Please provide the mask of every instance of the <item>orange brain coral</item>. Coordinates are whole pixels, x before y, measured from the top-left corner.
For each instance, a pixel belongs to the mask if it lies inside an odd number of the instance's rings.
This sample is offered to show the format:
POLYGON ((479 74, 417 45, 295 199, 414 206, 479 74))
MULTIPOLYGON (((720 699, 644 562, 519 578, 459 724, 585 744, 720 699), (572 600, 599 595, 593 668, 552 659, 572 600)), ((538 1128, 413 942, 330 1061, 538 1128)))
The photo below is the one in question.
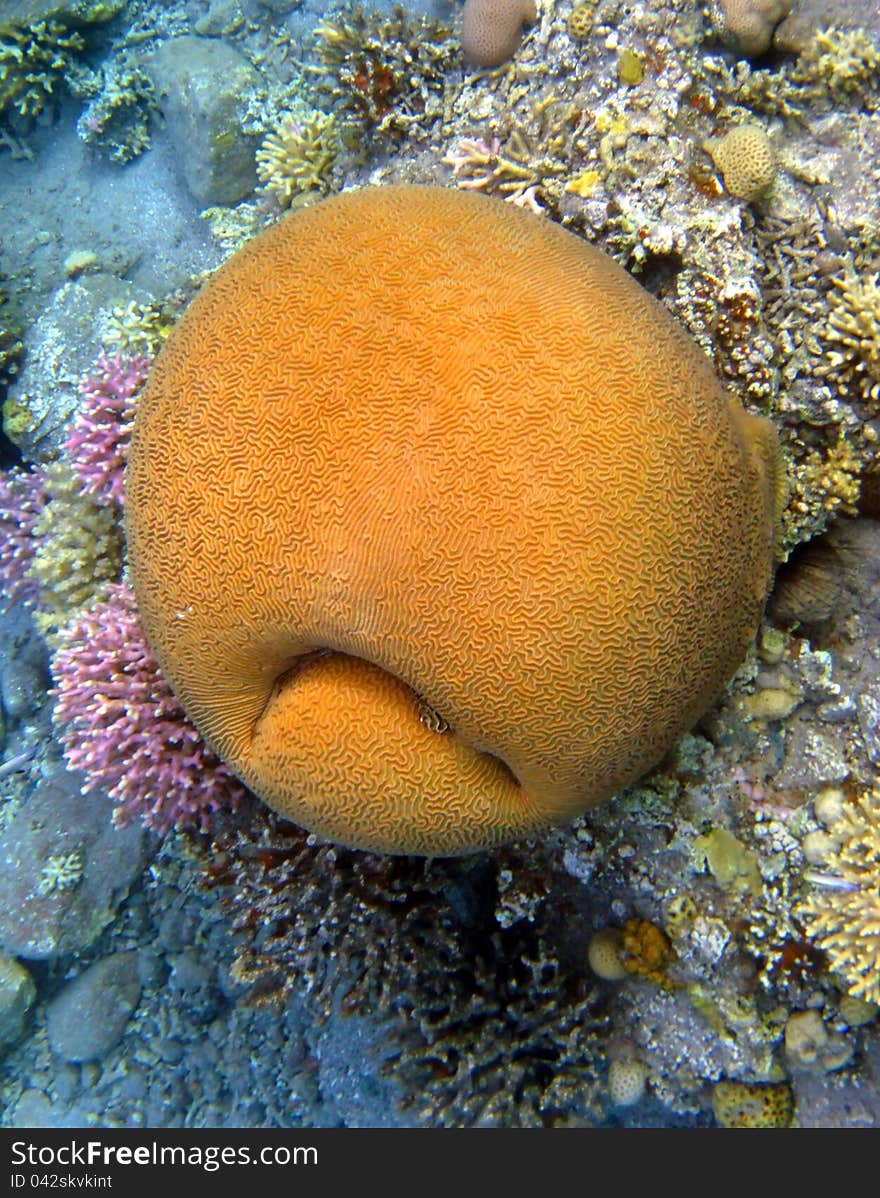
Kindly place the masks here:
POLYGON ((276 810, 328 838, 379 851, 450 854, 480 849, 571 817, 637 778, 705 711, 740 661, 758 623, 771 566, 777 460, 771 427, 726 398, 702 354, 660 306, 608 258, 559 227, 498 200, 450 189, 387 187, 350 192, 289 215, 236 253, 203 289, 169 340, 150 377, 134 430, 127 483, 127 523, 131 570, 147 636, 188 714, 232 769, 276 810))

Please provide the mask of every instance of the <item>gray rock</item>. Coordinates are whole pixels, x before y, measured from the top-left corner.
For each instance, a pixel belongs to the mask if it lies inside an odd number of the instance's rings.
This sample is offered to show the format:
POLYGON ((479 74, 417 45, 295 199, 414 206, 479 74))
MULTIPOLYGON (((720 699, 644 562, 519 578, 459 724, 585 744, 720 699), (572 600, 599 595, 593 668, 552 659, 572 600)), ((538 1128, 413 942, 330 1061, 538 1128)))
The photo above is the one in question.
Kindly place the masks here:
POLYGON ((63 989, 47 1008, 47 1028, 49 1043, 53 1053, 69 1062, 101 1060, 120 1040, 127 1024, 140 999, 141 987, 137 970, 137 952, 130 951, 113 954, 93 964, 63 989))
POLYGON ((14 815, 0 836, 0 949, 23 959, 45 959, 88 947, 111 920, 131 885, 144 869, 151 844, 140 826, 118 829, 112 823, 113 804, 101 793, 80 794, 80 775, 62 772, 42 783, 14 815), (44 871, 51 860, 76 854, 81 865, 81 879, 64 887, 46 888, 44 871))
POLYGON ((259 75, 243 56, 224 42, 186 34, 161 45, 148 66, 177 159, 193 197, 203 206, 234 204, 251 192, 257 183, 255 163, 256 138, 247 135, 242 131, 243 94, 259 85, 259 75))
POLYGON ((82 378, 93 366, 106 340, 104 324, 113 309, 134 302, 148 302, 150 294, 109 273, 95 273, 66 283, 58 289, 25 336, 26 359, 9 392, 13 404, 26 408, 29 414, 28 426, 21 432, 15 431, 14 439, 27 459, 46 460, 56 457, 63 443, 68 423, 80 400, 79 388, 82 378))
POLYGON ((871 688, 858 697, 859 724, 862 732, 867 753, 874 766, 880 767, 880 683, 876 682, 871 688))
POLYGON ((36 996, 36 987, 27 969, 13 958, 0 956, 0 1046, 14 1043, 24 1032, 27 1014, 36 996))
POLYGON ((47 650, 44 639, 34 633, 30 635, 22 634, 4 639, 2 656, 0 660, 0 701, 11 725, 15 724, 36 712, 45 700, 50 681, 47 650))

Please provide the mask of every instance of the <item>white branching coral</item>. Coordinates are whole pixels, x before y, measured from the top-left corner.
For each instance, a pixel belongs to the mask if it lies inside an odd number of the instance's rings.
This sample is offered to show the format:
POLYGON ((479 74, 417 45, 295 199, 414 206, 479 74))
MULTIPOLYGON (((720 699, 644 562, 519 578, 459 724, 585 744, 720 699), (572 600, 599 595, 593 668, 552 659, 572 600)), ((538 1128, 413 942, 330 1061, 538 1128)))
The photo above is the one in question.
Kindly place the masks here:
POLYGON ((880 399, 880 274, 861 277, 850 271, 832 280, 836 290, 831 292, 829 299, 830 309, 824 335, 827 362, 821 373, 834 377, 841 393, 856 385, 866 401, 880 399))
POLYGON ((880 1003, 880 787, 862 794, 854 803, 846 803, 828 828, 833 844, 823 871, 807 873, 807 879, 814 887, 797 909, 797 914, 805 923, 808 934, 827 955, 834 973, 839 976, 849 994, 868 1002, 880 1003))
POLYGON ((316 198, 329 189, 329 173, 335 163, 339 147, 339 139, 335 119, 332 114, 314 112, 308 119, 300 121, 289 115, 265 138, 256 154, 258 176, 266 191, 272 194, 282 208, 297 206, 309 198, 316 198))
POLYGON ((453 175, 460 188, 501 194, 507 201, 529 209, 539 215, 546 211, 538 199, 541 177, 527 162, 501 153, 501 141, 496 136, 490 143, 483 139, 462 138, 440 161, 453 168, 453 175))

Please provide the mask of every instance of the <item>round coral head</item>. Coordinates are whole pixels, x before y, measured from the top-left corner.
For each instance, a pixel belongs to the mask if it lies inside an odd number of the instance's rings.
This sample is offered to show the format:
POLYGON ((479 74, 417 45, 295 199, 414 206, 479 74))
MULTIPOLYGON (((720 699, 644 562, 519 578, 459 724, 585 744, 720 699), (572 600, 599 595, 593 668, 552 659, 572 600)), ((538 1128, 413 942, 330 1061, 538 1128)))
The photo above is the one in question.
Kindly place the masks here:
POLYGON ((378 851, 444 855, 478 850, 569 819, 638 778, 708 708, 740 661, 757 627, 771 571, 779 463, 772 429, 726 397, 702 353, 657 303, 613 261, 569 232, 504 202, 456 190, 409 186, 351 191, 285 217, 232 256, 195 299, 157 360, 140 403, 130 451, 126 513, 131 572, 147 637, 188 715, 232 770, 278 812, 327 838, 378 851))

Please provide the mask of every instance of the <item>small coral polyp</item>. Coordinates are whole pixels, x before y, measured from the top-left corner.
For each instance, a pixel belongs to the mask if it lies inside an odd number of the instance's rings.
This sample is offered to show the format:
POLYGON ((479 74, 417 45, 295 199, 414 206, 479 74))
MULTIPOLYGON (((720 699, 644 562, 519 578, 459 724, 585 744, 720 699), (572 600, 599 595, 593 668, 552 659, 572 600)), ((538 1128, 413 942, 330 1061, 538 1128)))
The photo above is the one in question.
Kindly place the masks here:
POLYGON ((176 326, 154 367, 138 408, 126 482, 129 561, 146 636, 190 719, 238 777, 281 814, 331 840, 378 851, 438 855, 470 852, 527 835, 606 799, 654 764, 720 693, 754 636, 770 576, 779 514, 779 457, 772 428, 726 397, 703 355, 659 305, 609 258, 559 227, 503 202, 453 188, 367 187, 303 208, 261 234, 225 263, 176 326))

